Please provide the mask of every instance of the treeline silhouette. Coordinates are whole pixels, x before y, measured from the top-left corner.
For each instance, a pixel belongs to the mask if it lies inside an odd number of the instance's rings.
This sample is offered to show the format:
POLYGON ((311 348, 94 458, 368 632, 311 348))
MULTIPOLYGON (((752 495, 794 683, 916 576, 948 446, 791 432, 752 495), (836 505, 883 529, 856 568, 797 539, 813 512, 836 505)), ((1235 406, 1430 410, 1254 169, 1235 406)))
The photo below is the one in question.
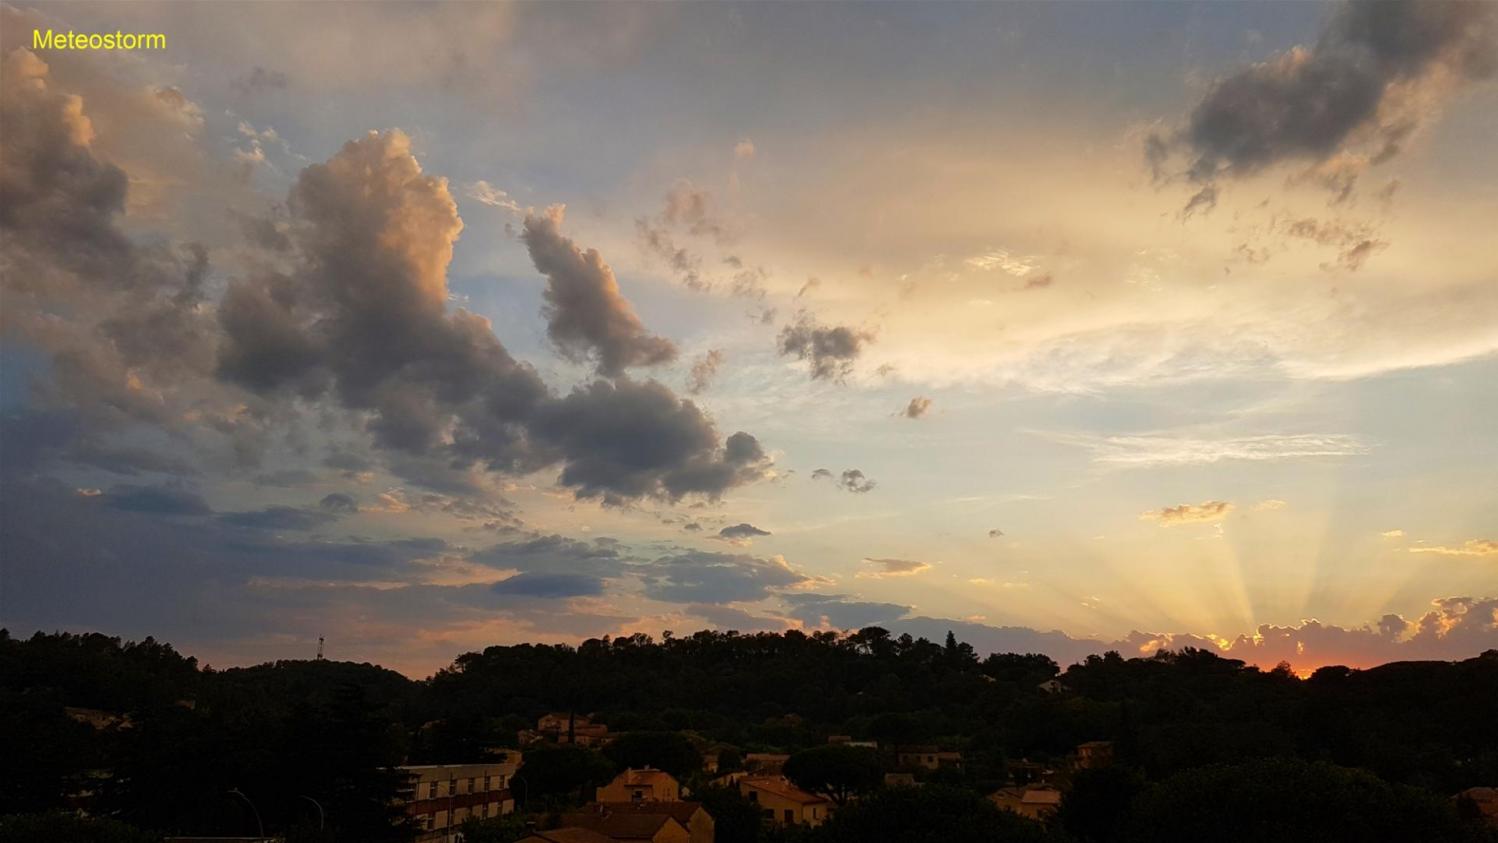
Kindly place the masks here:
POLYGON ((572 802, 619 766, 648 761, 675 769, 695 784, 717 818, 720 841, 1131 839, 1231 840, 1494 839, 1450 797, 1467 787, 1498 784, 1498 650, 1462 662, 1408 662, 1361 670, 1328 666, 1301 680, 1285 665, 1268 671, 1193 648, 1128 659, 1111 652, 1062 669, 1045 655, 979 655, 951 636, 942 644, 870 628, 849 634, 700 632, 657 641, 643 635, 588 641, 577 647, 523 644, 461 655, 451 666, 420 682, 374 665, 324 661, 283 661, 246 668, 212 670, 152 639, 130 644, 104 635, 38 634, 23 641, 0 629, 0 812, 0 840, 40 839, 35 828, 80 805, 97 818, 87 840, 159 839, 161 833, 244 834, 263 826, 294 841, 398 841, 411 837, 391 803, 400 785, 394 764, 478 761, 552 710, 593 715, 614 733, 641 733, 600 753, 569 748, 527 753, 523 796, 537 809, 572 802), (817 831, 774 831, 726 792, 705 788, 693 749, 724 749, 723 762, 756 751, 796 752, 824 745, 831 734, 892 745, 933 744, 963 752, 962 767, 934 772, 913 792, 870 787, 817 831), (1062 768, 1078 743, 1113 741, 1115 765, 1075 775, 1059 819, 1046 827, 1004 814, 983 798, 1019 769, 1062 768))

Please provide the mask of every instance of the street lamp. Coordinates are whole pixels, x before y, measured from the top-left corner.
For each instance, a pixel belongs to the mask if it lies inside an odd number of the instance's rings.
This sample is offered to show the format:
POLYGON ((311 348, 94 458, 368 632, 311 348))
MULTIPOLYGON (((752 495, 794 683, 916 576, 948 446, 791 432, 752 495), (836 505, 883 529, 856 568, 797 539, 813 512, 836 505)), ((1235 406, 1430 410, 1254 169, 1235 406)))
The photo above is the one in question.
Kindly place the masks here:
POLYGON ((319 813, 319 831, 324 830, 325 826, 325 813, 323 808, 319 802, 311 797, 306 795, 300 795, 301 798, 313 803, 316 807, 319 813))
POLYGON ((237 796, 249 805, 256 819, 259 836, 263 839, 265 837, 265 833, 262 819, 256 807, 249 797, 237 788, 233 788, 227 792, 237 796))

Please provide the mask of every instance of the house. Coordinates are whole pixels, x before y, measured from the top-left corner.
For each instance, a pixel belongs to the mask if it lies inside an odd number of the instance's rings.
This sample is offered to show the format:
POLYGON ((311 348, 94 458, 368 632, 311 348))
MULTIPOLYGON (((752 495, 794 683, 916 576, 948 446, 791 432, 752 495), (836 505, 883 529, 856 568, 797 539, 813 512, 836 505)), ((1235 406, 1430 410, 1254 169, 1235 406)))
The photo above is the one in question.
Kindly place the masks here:
POLYGON ((1056 694, 1064 691, 1065 687, 1058 679, 1052 678, 1038 684, 1037 688, 1043 692, 1050 694, 1056 694))
POLYGON ((884 784, 887 788, 916 786, 917 784, 913 774, 908 772, 890 772, 884 774, 884 784))
POLYGON ((613 839, 585 828, 569 827, 563 827, 545 831, 536 831, 527 836, 520 839, 516 843, 613 843, 613 839))
POLYGON ((1492 825, 1498 825, 1498 788, 1488 787, 1472 787, 1457 794, 1454 798, 1457 803, 1459 812, 1474 819, 1479 818, 1492 825))
POLYGON ((961 766, 962 758, 960 752, 940 750, 935 746, 916 745, 896 748, 896 762, 898 767, 909 769, 920 768, 931 770, 949 766, 961 766))
POLYGON ((794 825, 803 824, 816 826, 826 821, 831 812, 832 804, 827 798, 802 790, 781 776, 750 776, 742 779, 738 782, 741 795, 758 806, 765 817, 779 825, 794 825))
POLYGON ((585 828, 605 835, 613 839, 676 840, 679 836, 670 823, 663 822, 667 817, 686 830, 688 843, 713 843, 715 836, 715 824, 713 818, 698 802, 625 802, 593 803, 584 810, 565 814, 561 821, 568 826, 585 828), (634 838, 622 836, 631 833, 639 833, 642 828, 655 836, 647 838, 634 838))
POLYGON ((562 821, 568 824, 565 828, 579 828, 598 835, 607 840, 622 843, 691 843, 690 831, 673 817, 665 813, 628 813, 583 811, 565 814, 562 821))
POLYGON ((456 839, 457 827, 470 818, 490 818, 512 813, 516 806, 509 785, 521 762, 520 752, 510 752, 501 761, 467 764, 407 765, 398 769, 409 777, 397 796, 406 813, 419 827, 418 843, 450 843, 456 839))
POLYGON ((523 730, 520 734, 520 741, 523 746, 542 740, 563 744, 572 743, 585 747, 602 745, 608 741, 608 729, 605 724, 593 723, 590 715, 583 715, 570 712, 550 712, 540 716, 535 731, 523 730))
POLYGON ((679 782, 669 774, 653 768, 628 769, 618 774, 609 784, 596 789, 596 801, 600 803, 617 802, 679 802, 681 797, 679 782))
POLYGON ((853 740, 851 736, 843 735, 832 735, 827 738, 827 743, 832 744, 858 747, 877 748, 878 745, 876 741, 859 741, 853 740))
POLYGON ((743 756, 744 768, 751 772, 768 775, 779 775, 790 756, 786 754, 764 753, 749 753, 743 756))
POLYGON ((1113 743, 1109 741, 1091 741, 1078 745, 1076 752, 1077 759, 1076 766, 1083 769, 1094 769, 1110 766, 1113 760, 1113 743))
POLYGON ((989 799, 1001 809, 1036 820, 1045 820, 1054 815, 1059 809, 1062 796, 1061 791, 1049 785, 1035 785, 1003 788, 990 795, 989 799))

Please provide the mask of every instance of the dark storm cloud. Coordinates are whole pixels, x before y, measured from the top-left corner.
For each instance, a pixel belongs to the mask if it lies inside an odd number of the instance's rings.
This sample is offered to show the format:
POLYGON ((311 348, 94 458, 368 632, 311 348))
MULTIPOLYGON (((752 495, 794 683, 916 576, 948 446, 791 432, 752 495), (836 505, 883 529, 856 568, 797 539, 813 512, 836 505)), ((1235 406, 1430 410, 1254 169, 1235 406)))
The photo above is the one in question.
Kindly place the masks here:
POLYGON ((604 593, 604 582, 600 577, 577 574, 551 573, 521 573, 493 585, 490 589, 497 594, 522 596, 552 599, 600 595, 604 593))
POLYGON ((678 350, 669 340, 650 334, 621 292, 613 272, 595 249, 582 250, 560 232, 564 215, 562 206, 554 206, 541 215, 526 215, 521 236, 537 270, 547 277, 544 312, 548 322, 548 336, 563 354, 574 361, 595 360, 599 374, 615 378, 631 367, 657 365, 674 360, 678 350))
POLYGON ((838 629, 855 629, 873 625, 885 625, 910 613, 911 607, 893 603, 851 601, 844 595, 798 594, 794 595, 782 595, 782 600, 789 606, 788 615, 811 627, 820 627, 824 623, 838 629))
POLYGON ((748 523, 739 523, 739 524, 726 527, 720 530, 718 535, 723 538, 733 540, 740 540, 771 535, 769 531, 763 530, 748 523))
MULTIPOLYGON (((1152 137, 1147 144, 1147 157, 1159 176, 1177 148, 1187 155, 1187 176, 1206 186, 1219 177, 1241 177, 1284 162, 1326 163, 1354 145, 1369 147, 1369 154, 1339 163, 1318 175, 1345 197, 1360 167, 1392 158, 1423 117, 1416 87, 1428 84, 1425 99, 1438 98, 1458 84, 1491 76, 1495 68, 1495 7, 1493 3, 1438 0, 1391 0, 1387 2, 1350 2, 1341 4, 1314 46, 1294 48, 1217 82, 1191 113, 1184 128, 1170 138, 1152 137)), ((1191 202, 1197 207, 1211 206, 1201 194, 1191 202)))
POLYGON ((719 604, 761 600, 780 590, 812 582, 811 578, 794 570, 783 558, 777 556, 766 559, 745 555, 690 551, 658 559, 642 571, 646 596, 660 601, 682 603, 719 604))
POLYGON ((780 354, 809 362, 812 379, 833 379, 840 380, 850 374, 854 363, 861 354, 865 345, 874 339, 872 332, 845 326, 822 326, 810 314, 802 312, 794 323, 785 326, 779 334, 778 345, 780 354))

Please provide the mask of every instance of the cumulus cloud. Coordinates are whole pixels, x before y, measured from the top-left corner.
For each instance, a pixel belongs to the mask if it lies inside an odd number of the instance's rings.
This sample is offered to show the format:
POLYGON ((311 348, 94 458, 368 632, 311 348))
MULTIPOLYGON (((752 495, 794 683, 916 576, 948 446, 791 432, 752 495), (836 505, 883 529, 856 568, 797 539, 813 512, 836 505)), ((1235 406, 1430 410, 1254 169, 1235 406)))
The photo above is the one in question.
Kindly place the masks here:
POLYGON ((1450 556, 1498 556, 1498 540, 1484 539, 1471 539, 1458 546, 1420 546, 1407 548, 1412 553, 1425 553, 1450 556))
POLYGON ((786 325, 778 335, 779 354, 809 362, 811 378, 841 380, 851 373, 854 364, 867 344, 874 341, 873 332, 844 326, 826 326, 819 324, 809 313, 801 312, 794 323, 786 325))
POLYGON ((1145 512, 1139 516, 1141 520, 1157 521, 1162 526, 1172 526, 1191 523, 1213 522, 1223 520, 1234 508, 1233 504, 1223 501, 1206 501, 1200 504, 1183 504, 1145 512))
POLYGON ((860 571, 857 576, 864 578, 880 578, 913 576, 932 569, 932 565, 922 561, 893 558, 865 558, 861 561, 866 565, 872 566, 872 569, 860 571))
POLYGON ((1400 660, 1447 660, 1468 658, 1498 646, 1498 599, 1461 596, 1432 600, 1432 609, 1412 621, 1396 614, 1387 614, 1374 623, 1356 627, 1344 627, 1307 619, 1296 625, 1261 625, 1251 634, 1241 634, 1221 645, 1189 634, 1159 635, 1135 632, 1109 647, 1133 655, 1148 655, 1160 649, 1178 649, 1184 646, 1199 646, 1267 668, 1284 661, 1303 669, 1332 664, 1363 668, 1400 660))
POLYGON ((675 359, 678 349, 667 339, 650 334, 620 290, 612 270, 595 249, 582 250, 560 232, 565 208, 556 204, 540 215, 526 215, 521 236, 537 269, 549 279, 544 294, 549 336, 563 354, 576 361, 593 358, 601 375, 614 378, 630 367, 659 365, 675 359))
POLYGON ((988 531, 988 537, 991 539, 998 538, 1004 536, 1004 532, 999 529, 995 528, 988 531))
POLYGON ((910 419, 919 419, 926 415, 932 403, 931 399, 923 397, 916 397, 911 399, 902 412, 903 417, 910 419))
POLYGON ((695 360, 692 365, 689 373, 687 387, 689 393, 700 394, 708 388, 726 358, 722 351, 717 349, 711 349, 695 360))
POLYGON ((1186 155, 1186 175, 1209 191, 1218 178, 1246 176, 1289 161, 1314 166, 1338 159, 1339 165, 1323 178, 1344 197, 1359 169, 1393 158, 1431 110, 1462 84, 1491 76, 1495 68, 1495 8, 1490 3, 1431 0, 1395 0, 1391 2, 1351 2, 1340 4, 1318 41, 1310 47, 1296 47, 1216 82, 1191 112, 1184 127, 1171 136, 1153 136, 1147 145, 1148 160, 1159 176, 1176 150, 1186 155))
POLYGON ((852 493, 865 493, 873 490, 877 484, 873 479, 867 478, 860 469, 846 469, 839 475, 835 476, 833 472, 824 468, 820 468, 813 471, 810 477, 814 480, 829 479, 839 488, 852 493))
POLYGON ((308 398, 331 392, 351 409, 368 411, 375 443, 413 458, 396 466, 418 481, 434 482, 425 465, 522 473, 561 463, 560 482, 580 495, 614 503, 645 496, 677 499, 692 493, 716 498, 729 488, 760 477, 769 460, 751 435, 737 432, 722 444, 712 423, 697 407, 655 382, 638 383, 622 376, 624 367, 670 359, 675 347, 645 333, 597 252, 580 250, 560 233, 561 209, 527 219, 524 237, 538 268, 547 275, 551 338, 572 353, 596 355, 600 373, 613 376, 555 398, 532 368, 513 359, 483 319, 462 309, 448 314, 445 271, 462 225, 444 180, 422 173, 403 134, 392 131, 351 142, 326 163, 306 168, 289 202, 298 223, 295 235, 306 264, 295 274, 235 282, 218 311, 228 341, 221 354, 221 374, 258 392, 308 398))

